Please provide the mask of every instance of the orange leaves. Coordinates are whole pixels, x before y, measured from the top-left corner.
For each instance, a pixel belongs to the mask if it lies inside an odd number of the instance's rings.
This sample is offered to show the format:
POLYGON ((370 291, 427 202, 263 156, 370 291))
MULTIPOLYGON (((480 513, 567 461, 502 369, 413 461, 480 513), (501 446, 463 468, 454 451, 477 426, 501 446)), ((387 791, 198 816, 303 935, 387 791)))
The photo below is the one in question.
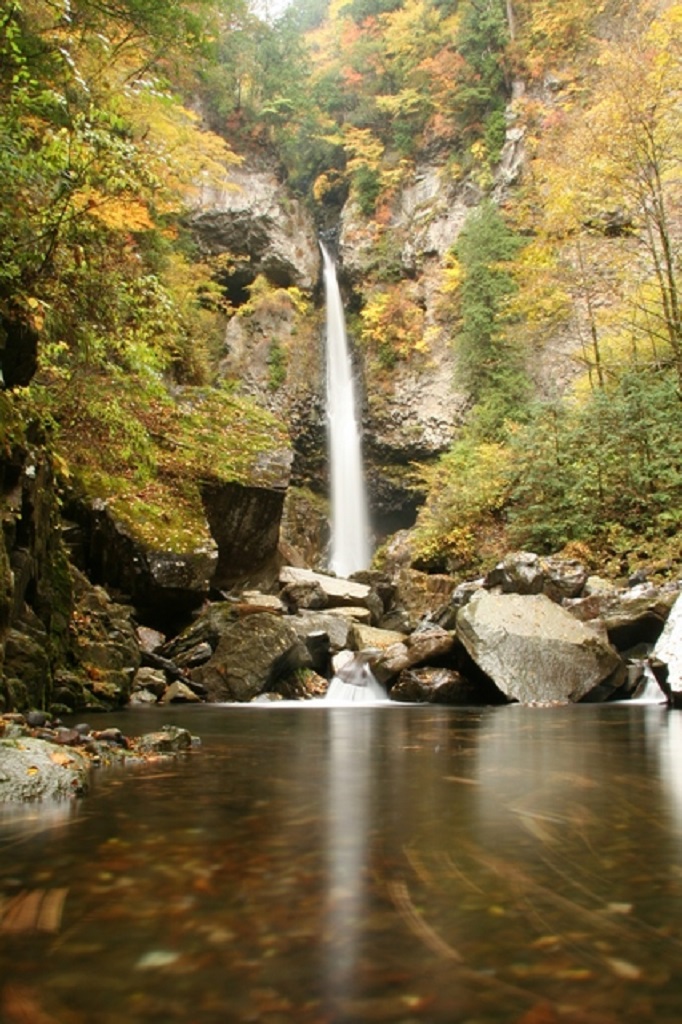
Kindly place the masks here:
POLYGON ((369 296, 360 315, 363 323, 361 335, 364 342, 374 348, 382 365, 390 368, 398 361, 408 359, 413 353, 422 351, 424 336, 424 312, 408 288, 400 284, 375 289, 369 296))
POLYGON ((74 205, 82 209, 87 216, 91 217, 110 230, 116 231, 133 232, 148 230, 154 226, 147 206, 141 198, 132 195, 114 196, 108 195, 95 188, 87 188, 80 191, 74 201, 74 205))

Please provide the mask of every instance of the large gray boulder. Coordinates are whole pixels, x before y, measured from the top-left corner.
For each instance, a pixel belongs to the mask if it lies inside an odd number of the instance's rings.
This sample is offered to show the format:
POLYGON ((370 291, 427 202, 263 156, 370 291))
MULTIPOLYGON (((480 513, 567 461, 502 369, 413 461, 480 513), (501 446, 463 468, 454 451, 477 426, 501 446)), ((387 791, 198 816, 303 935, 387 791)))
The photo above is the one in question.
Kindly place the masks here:
POLYGON ((26 735, 0 739, 0 803, 12 801, 22 802, 43 799, 56 799, 80 795, 88 789, 89 763, 85 755, 78 751, 26 735))
POLYGON ((565 607, 577 618, 584 622, 598 622, 606 629, 610 641, 622 652, 642 643, 655 643, 660 635, 679 592, 668 585, 660 587, 646 583, 625 589, 610 588, 606 586, 597 586, 593 583, 587 596, 566 602, 565 607))
POLYGON ((523 703, 563 701, 577 702, 586 698, 604 699, 623 682, 626 669, 618 654, 598 631, 574 619, 568 612, 544 595, 492 594, 482 590, 458 613, 457 626, 458 634, 471 657, 507 696, 523 703))
POLYGON ((665 664, 667 668, 667 686, 675 693, 682 693, 682 595, 680 595, 673 606, 660 637, 655 646, 653 654, 655 659, 665 664))
POLYGON ((383 602, 375 590, 368 584, 315 572, 308 569, 291 566, 285 566, 280 570, 279 583, 286 589, 292 586, 305 587, 313 587, 323 598, 328 608, 347 606, 356 606, 368 609, 377 618, 383 613, 383 602))
POLYGON ((500 588, 503 593, 533 594, 543 593, 559 603, 566 598, 576 598, 581 594, 588 578, 587 568, 577 559, 564 559, 557 556, 543 558, 532 552, 518 551, 510 553, 485 577, 484 586, 489 589, 500 588))
POLYGON ((232 623, 224 630, 212 658, 205 664, 191 671, 191 678, 205 687, 210 701, 247 701, 269 689, 276 680, 302 667, 310 667, 311 659, 307 648, 294 628, 284 617, 265 612, 256 612, 232 623))

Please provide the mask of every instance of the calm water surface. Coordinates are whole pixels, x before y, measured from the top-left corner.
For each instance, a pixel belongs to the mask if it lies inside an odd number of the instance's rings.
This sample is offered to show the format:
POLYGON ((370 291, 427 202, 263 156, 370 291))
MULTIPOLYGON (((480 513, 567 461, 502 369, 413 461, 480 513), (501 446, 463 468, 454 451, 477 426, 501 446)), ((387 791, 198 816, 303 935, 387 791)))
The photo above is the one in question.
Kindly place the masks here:
POLYGON ((0 812, 0 1008, 1 1024, 221 1024, 225 1022, 447 1024, 617 1024, 652 1021, 679 1024, 682 1012, 682 714, 651 706, 456 709, 392 706, 376 707, 207 707, 106 716, 130 733, 150 731, 165 721, 185 725, 203 738, 203 747, 183 760, 99 776, 91 796, 51 814, 0 812), (10 900, 47 897, 45 916, 11 926, 10 900))

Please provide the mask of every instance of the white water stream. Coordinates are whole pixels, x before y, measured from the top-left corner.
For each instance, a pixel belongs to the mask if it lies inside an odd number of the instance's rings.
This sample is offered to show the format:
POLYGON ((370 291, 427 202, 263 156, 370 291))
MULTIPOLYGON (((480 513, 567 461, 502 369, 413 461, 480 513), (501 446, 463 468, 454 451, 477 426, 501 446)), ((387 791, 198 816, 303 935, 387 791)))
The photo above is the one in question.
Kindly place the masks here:
POLYGON ((331 540, 330 569, 339 576, 346 577, 356 571, 367 568, 370 560, 369 525, 361 450, 360 427, 357 416, 352 367, 346 332, 344 311, 334 263, 324 246, 320 243, 323 259, 326 302, 326 367, 330 478, 331 518, 331 540))

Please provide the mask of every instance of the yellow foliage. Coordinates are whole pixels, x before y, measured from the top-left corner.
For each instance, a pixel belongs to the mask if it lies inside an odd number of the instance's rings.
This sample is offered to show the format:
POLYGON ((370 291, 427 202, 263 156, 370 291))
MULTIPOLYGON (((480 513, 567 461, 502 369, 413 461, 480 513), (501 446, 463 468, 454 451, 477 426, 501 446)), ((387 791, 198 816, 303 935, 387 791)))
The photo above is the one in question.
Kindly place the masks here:
POLYGON ((447 560, 459 567, 475 564, 479 557, 482 539, 495 520, 495 516, 504 508, 509 489, 509 470, 512 458, 510 450, 502 444, 492 442, 476 444, 466 441, 454 446, 436 465, 424 471, 429 489, 427 500, 418 515, 414 536, 416 554, 427 561, 447 560))
POLYGON ((150 170, 164 186, 167 192, 165 210, 170 211, 200 195, 202 187, 230 189, 234 187, 229 182, 229 167, 241 162, 242 158, 234 154, 226 142, 216 134, 202 127, 197 115, 169 97, 161 94, 152 87, 147 85, 124 90, 116 100, 115 110, 133 126, 137 145, 144 154, 150 170))
POLYGON ((151 229, 154 225, 146 205, 139 197, 130 195, 114 196, 107 195, 94 188, 84 188, 74 197, 74 205, 112 231, 137 232, 151 229))
POLYGON ((440 293, 444 295, 451 295, 457 292, 463 279, 464 274, 464 270, 460 262, 454 254, 451 252, 446 256, 441 274, 441 283, 439 289, 440 293))
POLYGON ((565 270, 559 262, 556 247, 548 243, 547 239, 538 237, 522 248, 514 263, 514 275, 519 289, 507 299, 506 312, 510 317, 531 325, 548 326, 568 317, 571 307, 571 297, 565 286, 566 282, 565 270))
POLYGON ((363 341, 378 352, 380 360, 386 365, 392 365, 396 361, 409 359, 412 353, 426 351, 426 343, 424 335, 424 311, 416 301, 410 290, 402 284, 377 288, 371 292, 360 314, 362 325, 361 336, 363 341))
POLYGON ((362 167, 366 167, 370 169, 375 170, 379 168, 384 151, 384 146, 372 133, 370 129, 360 128, 350 124, 344 124, 342 131, 342 137, 344 146, 350 157, 347 164, 347 168, 350 173, 362 167))

